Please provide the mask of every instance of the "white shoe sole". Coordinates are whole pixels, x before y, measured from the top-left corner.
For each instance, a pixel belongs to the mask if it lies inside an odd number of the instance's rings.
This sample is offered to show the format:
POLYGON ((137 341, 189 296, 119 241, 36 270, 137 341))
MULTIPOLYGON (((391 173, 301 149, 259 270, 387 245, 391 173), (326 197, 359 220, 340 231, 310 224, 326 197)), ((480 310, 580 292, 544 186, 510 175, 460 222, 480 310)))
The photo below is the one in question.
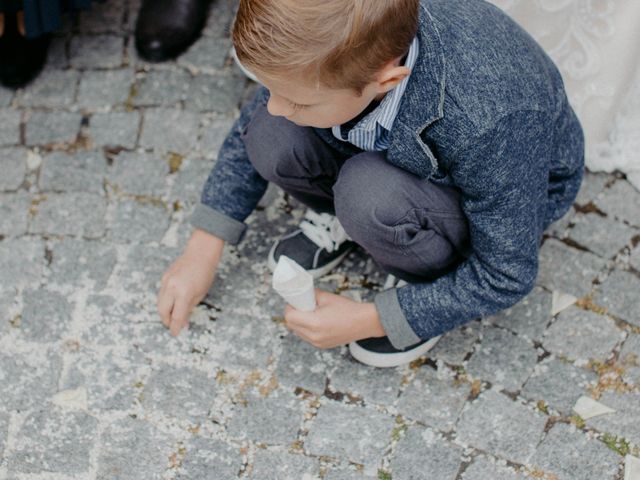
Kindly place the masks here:
POLYGON ((356 342, 349 343, 349 351, 354 358, 364 364, 375 367, 384 368, 394 367, 409 363, 424 355, 428 351, 438 342, 440 336, 432 338, 414 350, 403 352, 382 354, 374 353, 363 348, 356 342))
MULTIPOLYGON (((307 272, 311 274, 314 279, 318 279, 327 274, 343 261, 346 256, 353 250, 352 248, 348 249, 342 254, 327 264, 320 268, 307 270, 307 272)), ((277 263, 274 256, 275 250, 279 242, 275 242, 271 248, 268 257, 268 267, 272 273, 275 270, 277 263)))

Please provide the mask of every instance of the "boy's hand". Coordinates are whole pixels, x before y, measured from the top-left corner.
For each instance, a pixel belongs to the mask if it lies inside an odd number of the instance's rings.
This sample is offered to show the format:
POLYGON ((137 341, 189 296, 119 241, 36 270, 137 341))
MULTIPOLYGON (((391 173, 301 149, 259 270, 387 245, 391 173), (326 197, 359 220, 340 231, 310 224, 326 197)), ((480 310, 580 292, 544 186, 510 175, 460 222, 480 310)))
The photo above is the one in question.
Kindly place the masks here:
POLYGON ((316 289, 317 308, 312 312, 305 312, 295 309, 288 304, 285 310, 285 323, 287 327, 304 340, 316 347, 324 349, 331 348, 364 338, 385 336, 386 334, 379 320, 375 305, 371 303, 359 303, 345 297, 316 289))
POLYGON ((164 326, 170 329, 170 333, 174 336, 178 335, 183 327, 187 327, 190 314, 192 310, 205 296, 214 278, 224 245, 224 241, 201 230, 195 230, 184 252, 167 270, 162 277, 161 286, 157 301, 157 307, 164 326))

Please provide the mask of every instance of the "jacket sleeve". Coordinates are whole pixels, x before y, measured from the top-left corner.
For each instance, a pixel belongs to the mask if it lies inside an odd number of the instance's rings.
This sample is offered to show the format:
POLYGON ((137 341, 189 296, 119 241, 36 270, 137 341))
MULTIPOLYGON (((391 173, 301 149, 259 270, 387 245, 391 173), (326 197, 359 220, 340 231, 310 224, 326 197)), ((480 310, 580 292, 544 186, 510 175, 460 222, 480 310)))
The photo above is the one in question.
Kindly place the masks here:
POLYGON ((257 173, 249 160, 242 137, 252 117, 253 112, 259 104, 266 104, 269 91, 261 87, 251 102, 244 107, 220 148, 217 161, 208 177, 202 191, 200 203, 196 207, 190 221, 193 226, 215 235, 232 244, 236 244, 240 242, 246 230, 244 221, 255 208, 266 189, 268 182, 257 173))
POLYGON ((516 112, 502 118, 489 131, 468 140, 449 163, 449 171, 454 183, 461 191, 461 207, 467 218, 470 231, 471 253, 455 270, 431 282, 409 284, 401 288, 381 292, 375 299, 381 321, 392 344, 397 348, 403 348, 422 339, 431 338, 473 319, 495 313, 514 304, 526 295, 533 287, 537 276, 539 247, 544 227, 547 197, 548 171, 554 134, 551 120, 544 112, 516 112))

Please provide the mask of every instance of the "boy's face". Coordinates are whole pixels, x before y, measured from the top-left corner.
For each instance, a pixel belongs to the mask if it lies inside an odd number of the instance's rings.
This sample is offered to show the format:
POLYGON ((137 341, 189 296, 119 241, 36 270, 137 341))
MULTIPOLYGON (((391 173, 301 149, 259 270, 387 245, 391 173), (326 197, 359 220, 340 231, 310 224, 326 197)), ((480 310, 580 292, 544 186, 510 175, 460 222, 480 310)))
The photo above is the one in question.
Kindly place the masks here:
POLYGON ((391 64, 381 71, 376 80, 368 84, 359 95, 351 89, 333 89, 311 86, 297 78, 285 79, 277 79, 256 74, 258 78, 270 92, 270 98, 267 105, 267 109, 271 115, 284 117, 300 126, 306 126, 320 128, 330 128, 344 123, 356 117, 375 99, 380 99, 406 77, 410 71, 405 67, 391 64))

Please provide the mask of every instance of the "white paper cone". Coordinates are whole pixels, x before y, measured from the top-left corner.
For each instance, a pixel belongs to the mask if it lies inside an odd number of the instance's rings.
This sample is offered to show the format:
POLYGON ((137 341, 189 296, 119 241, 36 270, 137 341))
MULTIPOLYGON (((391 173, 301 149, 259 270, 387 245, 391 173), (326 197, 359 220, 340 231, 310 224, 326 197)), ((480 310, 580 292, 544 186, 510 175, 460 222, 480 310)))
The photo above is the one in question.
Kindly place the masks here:
POLYGON ((293 260, 285 256, 281 256, 274 271, 272 283, 274 290, 284 298, 284 300, 298 310, 307 311, 311 311, 315 310, 316 306, 313 278, 308 272, 293 260))
POLYGON ((585 396, 581 396, 577 401, 573 409, 579 416, 585 420, 598 416, 613 413, 615 413, 615 410, 597 401, 585 396))

